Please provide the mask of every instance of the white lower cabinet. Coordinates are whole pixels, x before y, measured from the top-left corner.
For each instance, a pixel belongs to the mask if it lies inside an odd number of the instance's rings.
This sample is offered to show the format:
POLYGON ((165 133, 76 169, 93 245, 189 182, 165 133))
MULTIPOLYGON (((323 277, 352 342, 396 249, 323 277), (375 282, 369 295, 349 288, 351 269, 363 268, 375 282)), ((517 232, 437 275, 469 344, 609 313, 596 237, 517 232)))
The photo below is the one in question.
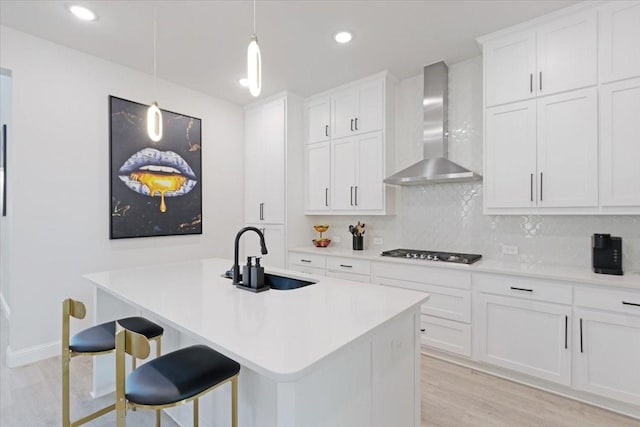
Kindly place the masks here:
POLYGON ((366 260, 348 258, 338 257, 327 257, 326 274, 328 277, 332 277, 366 283, 371 282, 370 277, 371 263, 366 260))
MULTIPOLYGON (((262 258, 261 264, 266 267, 281 268, 285 268, 286 264, 286 240, 284 226, 280 225, 248 224, 257 228, 264 234, 265 242, 268 252, 266 255, 261 255, 259 238, 257 234, 252 232, 248 232, 243 235, 241 243, 244 245, 244 252, 245 256, 257 256, 262 258)), ((241 265, 245 262, 241 259, 240 261, 241 265)))
POLYGON ((574 308, 574 335, 573 356, 574 388, 595 394, 640 406, 640 292, 618 291, 607 292, 597 289, 576 289, 576 304, 586 307, 574 308))
POLYGON ((475 328, 478 334, 478 358, 482 361, 565 385, 570 385, 571 363, 569 320, 571 313, 571 307, 562 305, 480 293, 475 306, 478 310, 478 324, 475 328))
POLYGON ((429 295, 429 300, 421 306, 421 345, 467 357, 471 357, 471 276, 470 272, 427 267, 386 263, 373 263, 373 282, 381 285, 405 288, 424 292, 429 295))

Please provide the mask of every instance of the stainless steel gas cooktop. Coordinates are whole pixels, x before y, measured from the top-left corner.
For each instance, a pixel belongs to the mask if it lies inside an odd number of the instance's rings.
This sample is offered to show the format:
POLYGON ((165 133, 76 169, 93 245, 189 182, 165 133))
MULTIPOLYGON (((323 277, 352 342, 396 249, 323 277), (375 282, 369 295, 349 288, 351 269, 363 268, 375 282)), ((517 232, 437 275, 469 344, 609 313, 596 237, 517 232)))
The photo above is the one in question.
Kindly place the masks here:
POLYGON ((408 249, 395 249, 393 250, 385 251, 380 255, 385 256, 417 260, 438 261, 465 264, 471 264, 481 259, 482 256, 478 254, 471 254, 455 253, 435 251, 416 250, 408 249))

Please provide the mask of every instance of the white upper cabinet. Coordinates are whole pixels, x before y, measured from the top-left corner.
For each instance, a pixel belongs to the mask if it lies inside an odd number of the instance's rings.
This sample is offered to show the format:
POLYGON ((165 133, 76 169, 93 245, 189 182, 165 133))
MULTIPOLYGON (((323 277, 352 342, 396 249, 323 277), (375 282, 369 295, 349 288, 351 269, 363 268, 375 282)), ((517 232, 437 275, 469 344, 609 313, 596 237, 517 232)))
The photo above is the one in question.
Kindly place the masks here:
POLYGON ((284 222, 285 204, 285 99, 278 99, 270 103, 247 109, 245 116, 245 223, 265 223, 280 224, 284 222))
POLYGON ((385 72, 312 97, 306 101, 306 175, 305 214, 320 214, 343 215, 355 213, 377 215, 393 214, 395 202, 395 188, 387 186, 382 182, 394 165, 394 151, 395 130, 393 119, 395 115, 395 79, 385 72), (325 124, 328 113, 331 121, 325 124))
POLYGON ((640 146, 637 142, 640 128, 640 0, 597 3, 585 2, 577 6, 479 39, 483 47, 485 110, 484 148, 485 214, 608 214, 615 215, 640 214, 640 146))
POLYGON ((598 162, 597 135, 597 88, 591 88, 537 99, 538 129, 537 133, 538 202, 539 207, 598 207, 598 175, 597 166, 598 162))
POLYGON ((487 206, 499 208, 518 207, 533 207, 537 198, 536 191, 536 100, 532 100, 496 107, 486 111, 486 139, 492 143, 487 145, 485 174, 486 202, 487 206))
POLYGON ((307 123, 306 135, 305 139, 306 143, 314 143, 326 141, 330 139, 331 132, 330 115, 330 101, 329 97, 322 97, 308 102, 305 107, 307 123))
POLYGON ((485 69, 485 99, 487 107, 526 99, 535 96, 534 77, 536 70, 535 43, 535 32, 525 32, 509 36, 486 44, 483 50, 485 69))
POLYGON ((335 138, 339 138, 352 135, 374 131, 382 129, 384 116, 384 82, 381 78, 373 81, 363 83, 347 89, 337 92, 331 96, 332 101, 331 108, 332 117, 335 131, 332 135, 335 138))
POLYGON ((345 138, 334 141, 332 149, 332 189, 332 210, 364 211, 384 209, 384 199, 383 194, 380 190, 380 184, 384 178, 383 171, 379 166, 384 158, 382 135, 380 131, 350 138, 345 138))
POLYGON ((546 95, 591 86, 597 84, 597 13, 593 10, 555 21, 537 29, 537 82, 539 95, 546 95))
POLYGON ((383 129, 384 111, 384 82, 381 78, 361 85, 356 90, 356 95, 358 112, 354 122, 354 128, 357 133, 364 133, 376 131, 383 129))
POLYGON ((331 152, 332 200, 331 206, 333 210, 355 210, 354 197, 354 188, 356 185, 356 170, 355 168, 357 156, 357 139, 355 137, 340 139, 333 142, 331 152))
POLYGON ((574 15, 531 30, 508 35, 486 42, 483 47, 485 78, 485 103, 487 107, 527 99, 535 96, 552 94, 597 84, 597 17, 595 9, 583 13, 574 15))
POLYGON ((307 159, 306 158, 307 166, 307 209, 315 211, 330 210, 330 196, 329 192, 331 185, 330 178, 331 174, 330 167, 331 163, 330 148, 330 143, 328 142, 307 145, 306 149, 307 159))
POLYGON ((640 206, 640 78, 603 85, 600 89, 600 186, 601 202, 603 206, 614 206, 619 207, 640 206))
POLYGON ((616 1, 607 3, 599 8, 599 19, 600 25, 599 46, 600 82, 605 83, 640 76, 640 1, 616 1))
POLYGON ((384 201, 383 192, 380 188, 380 184, 384 178, 384 169, 378 166, 383 164, 384 156, 384 146, 381 132, 375 132, 362 135, 358 138, 357 157, 356 165, 357 177, 354 202, 357 209, 362 210, 377 210, 384 209, 384 201))

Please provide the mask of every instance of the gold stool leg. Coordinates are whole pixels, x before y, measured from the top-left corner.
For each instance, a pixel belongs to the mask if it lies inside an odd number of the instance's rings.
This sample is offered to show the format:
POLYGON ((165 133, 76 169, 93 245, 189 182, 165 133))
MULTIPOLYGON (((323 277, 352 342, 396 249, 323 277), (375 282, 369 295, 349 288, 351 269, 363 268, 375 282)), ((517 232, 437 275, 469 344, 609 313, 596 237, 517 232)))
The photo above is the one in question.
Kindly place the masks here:
POLYGON ((193 425, 194 427, 198 427, 199 425, 199 400, 200 399, 196 398, 193 401, 193 425))
MULTIPOLYGON (((131 368, 132 371, 136 369, 137 365, 137 360, 136 358, 132 356, 131 359, 132 359, 131 368)), ((132 407, 131 409, 132 411, 136 411, 136 407, 132 407)))
MULTIPOLYGON (((159 336, 156 341, 156 357, 160 357, 161 355, 161 337, 163 336, 159 336)), ((156 427, 161 427, 161 417, 162 411, 163 410, 160 409, 156 410, 156 427)))
POLYGON ((232 388, 232 427, 238 427, 238 377, 236 376, 231 380, 232 388))
POLYGON ((70 356, 68 350, 62 354, 62 427, 70 427, 71 420, 70 419, 70 356))

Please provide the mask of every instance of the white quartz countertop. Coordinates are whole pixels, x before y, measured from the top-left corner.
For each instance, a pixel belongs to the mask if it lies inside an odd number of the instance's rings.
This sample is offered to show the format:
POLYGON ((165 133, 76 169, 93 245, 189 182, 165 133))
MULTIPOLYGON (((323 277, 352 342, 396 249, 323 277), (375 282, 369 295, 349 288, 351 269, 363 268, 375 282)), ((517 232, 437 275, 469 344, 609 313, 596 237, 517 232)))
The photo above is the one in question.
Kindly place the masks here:
POLYGON ((369 334, 386 322, 426 301, 428 297, 424 293, 390 287, 361 283, 326 277, 315 277, 278 269, 265 269, 270 272, 317 281, 316 284, 292 290, 270 290, 258 294, 235 288, 230 280, 220 276, 233 265, 231 261, 220 259, 205 259, 197 261, 88 274, 83 276, 102 290, 134 306, 152 313, 180 331, 204 340, 208 345, 251 369, 279 381, 294 380, 313 370, 314 365, 349 343, 369 334))
POLYGON ((589 268, 563 266, 540 264, 528 264, 513 262, 503 262, 483 259, 471 265, 432 261, 414 260, 400 258, 384 257, 380 255, 383 250, 374 251, 370 250, 364 251, 358 251, 337 247, 318 248, 314 247, 301 247, 288 250, 292 252, 365 259, 373 261, 388 262, 429 267, 452 269, 481 273, 510 274, 550 280, 559 280, 591 285, 614 286, 637 289, 640 293, 640 274, 634 273, 619 276, 593 273, 589 268))

